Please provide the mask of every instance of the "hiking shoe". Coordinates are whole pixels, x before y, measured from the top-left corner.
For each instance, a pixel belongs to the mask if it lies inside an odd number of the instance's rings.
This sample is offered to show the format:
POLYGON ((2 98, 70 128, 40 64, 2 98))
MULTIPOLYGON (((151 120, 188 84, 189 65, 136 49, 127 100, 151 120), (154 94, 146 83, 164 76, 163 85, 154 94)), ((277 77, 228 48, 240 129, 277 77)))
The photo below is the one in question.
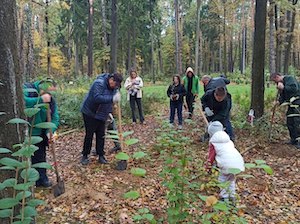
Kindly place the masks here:
POLYGON ((82 165, 87 165, 89 162, 88 156, 85 156, 83 155, 80 162, 82 165))
POLYGON ((36 182, 36 187, 41 187, 48 188, 52 186, 52 182, 48 181, 43 181, 45 182, 36 182))
POLYGON ((180 130, 184 127, 181 125, 179 125, 178 128, 180 130))
POLYGON ((290 141, 285 141, 284 144, 293 145, 297 145, 297 141, 295 140, 288 140, 290 141))
POLYGON ((101 164, 107 164, 108 162, 104 156, 99 156, 98 162, 101 164))

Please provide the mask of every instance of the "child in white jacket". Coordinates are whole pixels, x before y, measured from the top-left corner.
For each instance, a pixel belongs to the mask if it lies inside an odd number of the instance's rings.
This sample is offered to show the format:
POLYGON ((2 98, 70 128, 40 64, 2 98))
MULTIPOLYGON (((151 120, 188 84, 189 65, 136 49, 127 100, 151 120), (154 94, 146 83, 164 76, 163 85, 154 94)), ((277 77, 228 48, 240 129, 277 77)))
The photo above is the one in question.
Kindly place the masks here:
POLYGON ((236 186, 234 174, 229 173, 228 169, 232 168, 236 168, 243 171, 245 170, 243 157, 241 155, 235 147, 233 143, 228 135, 223 129, 223 125, 218 121, 213 121, 208 127, 208 132, 210 136, 209 147, 209 153, 208 158, 207 165, 211 167, 211 166, 216 160, 217 166, 220 170, 220 174, 218 179, 220 183, 229 182, 229 187, 225 189, 221 189, 220 196, 220 200, 229 200, 235 201, 236 186))

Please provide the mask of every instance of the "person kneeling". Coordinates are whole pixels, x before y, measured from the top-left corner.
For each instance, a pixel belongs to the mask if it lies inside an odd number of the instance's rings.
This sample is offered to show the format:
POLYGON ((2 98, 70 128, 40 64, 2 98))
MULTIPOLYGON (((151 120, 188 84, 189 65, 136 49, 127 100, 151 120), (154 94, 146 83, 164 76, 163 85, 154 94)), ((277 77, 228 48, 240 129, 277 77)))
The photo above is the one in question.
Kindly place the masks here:
POLYGON ((215 160, 220 171, 220 174, 218 179, 220 183, 224 183, 229 182, 229 187, 221 189, 220 195, 220 199, 225 201, 230 200, 235 202, 236 187, 235 178, 234 174, 230 173, 230 169, 235 168, 233 169, 238 169, 241 171, 245 170, 243 157, 241 155, 235 147, 233 142, 231 141, 229 136, 223 129, 223 125, 218 121, 213 121, 208 127, 208 132, 210 137, 209 144, 209 152, 208 159, 206 165, 207 170, 210 170, 215 160))

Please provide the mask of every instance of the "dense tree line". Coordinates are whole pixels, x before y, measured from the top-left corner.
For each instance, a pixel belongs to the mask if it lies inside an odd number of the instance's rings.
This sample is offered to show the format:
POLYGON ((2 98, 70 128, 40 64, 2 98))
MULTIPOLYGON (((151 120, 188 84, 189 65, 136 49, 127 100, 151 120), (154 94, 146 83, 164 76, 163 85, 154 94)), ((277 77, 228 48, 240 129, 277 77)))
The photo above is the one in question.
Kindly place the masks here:
MULTIPOLYGON (((187 66, 194 66, 198 73, 224 73, 238 71, 244 75, 246 68, 251 68, 254 30, 255 1, 234 0, 191 0, 187 1, 179 0, 150 0, 146 1, 140 0, 50 0, 46 1, 38 0, 18 0, 20 52, 20 69, 27 78, 47 72, 47 54, 51 56, 49 68, 50 75, 63 75, 67 76, 88 75, 114 70, 125 72, 131 67, 137 67, 144 74, 150 74, 154 79, 156 75, 182 73, 187 66), (47 39, 49 47, 47 52, 47 39)), ((300 27, 294 24, 299 24, 299 8, 290 0, 269 0, 267 7, 266 52, 267 70, 274 71, 288 72, 289 67, 300 68, 300 27)))

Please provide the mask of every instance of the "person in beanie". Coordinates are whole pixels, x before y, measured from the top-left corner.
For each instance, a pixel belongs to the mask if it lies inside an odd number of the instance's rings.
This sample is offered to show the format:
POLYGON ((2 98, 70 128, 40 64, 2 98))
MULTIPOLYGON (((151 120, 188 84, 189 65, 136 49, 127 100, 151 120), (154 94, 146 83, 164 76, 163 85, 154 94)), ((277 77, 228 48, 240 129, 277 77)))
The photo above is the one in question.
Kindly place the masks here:
POLYGON ((133 68, 130 70, 130 74, 129 76, 126 80, 124 86, 127 91, 127 100, 130 102, 130 106, 132 114, 132 120, 133 124, 136 124, 135 105, 136 104, 137 104, 139 115, 140 123, 143 124, 144 122, 144 118, 142 106, 142 93, 143 81, 141 77, 137 75, 137 71, 133 68))
POLYGON ((230 173, 229 169, 233 168, 238 169, 241 171, 245 170, 243 157, 241 155, 235 147, 233 142, 230 139, 227 133, 223 129, 223 125, 218 121, 214 121, 209 124, 208 128, 208 132, 210 137, 209 144, 209 150, 208 157, 206 165, 207 170, 210 170, 215 160, 220 171, 220 174, 218 179, 220 183, 229 182, 229 187, 225 189, 221 189, 220 196, 220 200, 230 200, 235 201, 236 187, 235 179, 235 175, 230 173))
POLYGON ((173 78, 173 84, 169 86, 168 91, 167 89, 167 94, 170 99, 170 123, 172 126, 174 122, 175 112, 177 109, 178 121, 178 128, 181 129, 182 129, 182 120, 183 122, 182 115, 183 98, 186 94, 186 91, 184 87, 181 83, 181 80, 179 75, 175 75, 173 78))
POLYGON ((295 145, 297 147, 296 148, 300 149, 300 143, 298 139, 300 136, 300 118, 299 114, 300 110, 300 86, 296 79, 292 76, 284 76, 279 73, 274 73, 270 75, 270 80, 275 82, 277 86, 280 96, 278 100, 280 104, 287 102, 289 103, 287 112, 286 113, 286 121, 289 132, 290 138, 289 144, 295 145), (291 100, 294 96, 294 99, 291 103, 291 100))
POLYGON ((189 116, 188 118, 191 119, 193 114, 195 98, 198 96, 199 92, 199 79, 197 75, 195 75, 193 69, 190 67, 188 67, 186 71, 186 76, 183 77, 183 84, 186 90, 186 103, 188 108, 189 116))
POLYGON ((81 165, 87 165, 89 162, 88 156, 91 151, 93 136, 96 132, 96 151, 99 158, 98 162, 102 164, 106 164, 108 163, 104 155, 104 139, 106 126, 106 122, 109 116, 112 111, 113 103, 117 103, 121 100, 121 96, 118 90, 120 86, 123 79, 121 75, 117 73, 111 74, 106 73, 106 74, 99 75, 92 85, 82 105, 81 110, 83 116, 86 134, 85 135, 81 161, 81 165))

